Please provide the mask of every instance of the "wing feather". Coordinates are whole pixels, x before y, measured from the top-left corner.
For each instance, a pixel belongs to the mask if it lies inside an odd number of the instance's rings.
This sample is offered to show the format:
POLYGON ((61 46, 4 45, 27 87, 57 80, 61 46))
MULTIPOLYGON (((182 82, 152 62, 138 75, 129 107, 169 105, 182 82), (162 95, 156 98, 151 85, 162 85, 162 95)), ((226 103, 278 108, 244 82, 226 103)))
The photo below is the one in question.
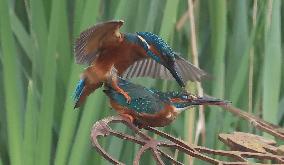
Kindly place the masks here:
POLYGON ((119 28, 123 23, 122 19, 117 21, 110 21, 97 24, 96 25, 89 28, 82 32, 75 42, 74 52, 75 54, 75 59, 76 63, 81 64, 90 64, 99 54, 99 50, 101 46, 101 41, 106 34, 111 32, 112 33, 119 29, 119 28))
POLYGON ((146 77, 157 78, 161 79, 172 80, 174 79, 171 75, 169 71, 162 65, 161 65, 150 58, 146 58, 148 59, 143 59, 139 61, 137 61, 132 65, 124 72, 123 77, 129 79, 129 78, 138 77, 146 77), (134 73, 136 74, 131 74, 134 73))
POLYGON ((204 77, 208 74, 206 72, 198 68, 180 56, 176 56, 176 64, 179 66, 180 70, 184 70, 182 72, 182 77, 187 81, 201 81, 202 77, 204 77))
MULTIPOLYGON (((124 72, 123 77, 129 79, 129 78, 138 77, 149 77, 158 79, 175 80, 167 68, 150 58, 146 58, 148 59, 143 59, 139 61, 137 61, 132 65, 124 72)), ((181 75, 185 81, 200 81, 202 77, 207 75, 204 71, 196 67, 192 64, 187 61, 183 58, 181 57, 177 57, 175 61, 177 66, 178 71, 181 75)))

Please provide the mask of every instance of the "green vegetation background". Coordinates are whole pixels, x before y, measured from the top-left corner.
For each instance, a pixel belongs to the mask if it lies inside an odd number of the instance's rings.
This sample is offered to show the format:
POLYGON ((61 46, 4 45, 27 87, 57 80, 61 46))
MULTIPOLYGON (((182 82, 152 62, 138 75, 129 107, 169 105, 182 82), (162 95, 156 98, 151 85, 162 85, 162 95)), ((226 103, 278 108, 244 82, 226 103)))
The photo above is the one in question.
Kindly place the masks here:
MULTIPOLYGON (((181 52, 183 56, 190 59, 192 50, 191 44, 190 23, 187 15, 188 1, 182 0, 66 0, 0 0, 0 151, 0 164, 11 164, 15 165, 24 164, 30 165, 34 164, 43 165, 54 164, 58 165, 69 164, 106 164, 105 160, 92 149, 90 141, 90 130, 93 123, 102 118, 115 113, 109 108, 107 100, 102 91, 98 91, 90 97, 84 107, 79 110, 73 110, 72 93, 81 72, 85 66, 75 65, 73 58, 73 42, 82 30, 101 21, 116 19, 124 19, 125 23, 122 32, 148 31, 158 34, 172 46, 175 51, 181 52), (185 21, 180 30, 176 28, 177 22, 183 17, 185 21)), ((281 0, 269 0, 265 1, 247 0, 230 1, 226 0, 194 0, 194 7, 195 23, 200 67, 212 75, 212 79, 206 80, 202 83, 205 93, 232 101, 234 105, 262 117, 266 120, 283 126, 284 112, 284 101, 283 43, 281 39, 284 34, 281 23, 284 19, 284 7, 281 0), (253 7, 257 1, 257 7, 253 7)), ((217 136, 219 132, 244 131, 255 131, 245 122, 217 108, 206 108, 205 114, 206 120, 206 146, 213 148, 224 148, 223 144, 217 140, 217 136)), ((195 135, 195 128, 189 129, 188 123, 196 123, 198 116, 198 111, 186 111, 173 124, 163 129, 165 131, 190 142, 195 135)), ((101 140, 106 149, 114 156, 130 165, 138 149, 138 146, 113 138, 101 140)), ((176 82, 167 82, 157 81, 145 78, 135 80, 135 82, 165 90, 174 90, 178 89, 176 82)), ((143 164, 155 164, 147 152, 143 157, 143 164)), ((178 159, 186 161, 181 154, 178 159)), ((118 126, 122 130, 126 129, 122 126, 118 126)), ((200 139, 199 144, 203 145, 200 139)))

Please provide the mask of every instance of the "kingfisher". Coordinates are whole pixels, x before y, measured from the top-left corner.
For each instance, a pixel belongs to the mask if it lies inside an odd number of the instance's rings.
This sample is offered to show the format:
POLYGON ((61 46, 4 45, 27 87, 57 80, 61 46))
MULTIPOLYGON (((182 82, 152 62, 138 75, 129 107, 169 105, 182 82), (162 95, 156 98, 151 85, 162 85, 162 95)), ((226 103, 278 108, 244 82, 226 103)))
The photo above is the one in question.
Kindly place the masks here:
MULTIPOLYGON (((79 107, 85 100, 87 96, 103 85, 106 81, 110 73, 112 67, 115 67, 119 76, 127 79, 135 77, 148 77, 160 79, 175 79, 181 87, 185 87, 185 82, 189 80, 194 81, 200 81, 202 77, 206 75, 204 71, 198 68, 183 58, 177 53, 173 51, 169 45, 158 36, 149 32, 123 33, 119 31, 120 27, 123 25, 124 21, 120 20, 115 20, 97 24, 82 32, 75 43, 75 63, 89 65, 83 72, 75 90, 74 97, 75 104, 74 108, 79 107)), ((127 93, 117 85, 117 80, 114 78, 111 83, 113 88, 124 96, 129 104, 131 98, 127 93)))
POLYGON ((147 88, 138 84, 134 84, 120 77, 117 77, 117 85, 123 90, 127 92, 132 99, 129 104, 126 99, 122 94, 118 92, 112 87, 110 83, 105 85, 104 93, 109 97, 111 107, 118 112, 119 115, 126 117, 132 122, 137 125, 141 127, 147 126, 156 127, 162 127, 167 125, 171 123, 183 111, 188 109, 193 106, 198 105, 226 105, 231 102, 227 101, 210 97, 199 97, 189 93, 185 91, 179 91, 163 92, 159 90, 151 88, 147 88))

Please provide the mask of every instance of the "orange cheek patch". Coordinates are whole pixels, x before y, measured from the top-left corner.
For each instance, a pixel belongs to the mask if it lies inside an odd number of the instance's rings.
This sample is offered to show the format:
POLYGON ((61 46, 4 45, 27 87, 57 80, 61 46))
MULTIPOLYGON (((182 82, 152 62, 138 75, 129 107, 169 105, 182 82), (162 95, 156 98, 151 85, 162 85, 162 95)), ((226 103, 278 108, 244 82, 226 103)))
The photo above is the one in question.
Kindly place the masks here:
POLYGON ((151 51, 158 56, 161 57, 160 53, 159 52, 154 46, 150 45, 150 49, 149 47, 150 51, 151 51))
POLYGON ((179 98, 173 98, 169 100, 172 102, 183 102, 185 101, 179 98))

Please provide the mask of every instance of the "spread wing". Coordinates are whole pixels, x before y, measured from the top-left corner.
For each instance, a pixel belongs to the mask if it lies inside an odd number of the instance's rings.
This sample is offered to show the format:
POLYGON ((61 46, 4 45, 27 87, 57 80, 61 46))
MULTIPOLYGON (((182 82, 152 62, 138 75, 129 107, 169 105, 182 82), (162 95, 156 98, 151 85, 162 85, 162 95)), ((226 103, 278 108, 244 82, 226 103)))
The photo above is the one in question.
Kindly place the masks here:
POLYGON ((163 79, 173 79, 173 78, 170 72, 162 65, 158 63, 151 58, 146 58, 148 59, 144 59, 137 61, 126 70, 123 75, 123 78, 127 78, 127 79, 135 77, 147 77, 163 79))
POLYGON ((102 45, 102 40, 105 40, 105 37, 111 37, 115 36, 116 32, 118 32, 119 28, 122 26, 123 22, 122 20, 117 20, 119 21, 110 21, 97 24, 94 26, 82 32, 79 37, 75 42, 75 46, 74 50, 75 54, 75 59, 76 63, 81 64, 90 64, 96 57, 99 53, 98 52, 102 45), (112 35, 107 35, 107 34, 111 34, 112 35))
MULTIPOLYGON (((171 80, 175 80, 167 68, 153 60, 152 58, 148 58, 138 61, 137 61, 126 70, 123 75, 124 78, 143 77, 148 77, 162 79, 171 80)), ((176 61, 178 71, 184 80, 189 81, 201 81, 201 78, 207 75, 204 71, 198 68, 183 58, 179 56, 176 56, 175 63, 176 61)))

